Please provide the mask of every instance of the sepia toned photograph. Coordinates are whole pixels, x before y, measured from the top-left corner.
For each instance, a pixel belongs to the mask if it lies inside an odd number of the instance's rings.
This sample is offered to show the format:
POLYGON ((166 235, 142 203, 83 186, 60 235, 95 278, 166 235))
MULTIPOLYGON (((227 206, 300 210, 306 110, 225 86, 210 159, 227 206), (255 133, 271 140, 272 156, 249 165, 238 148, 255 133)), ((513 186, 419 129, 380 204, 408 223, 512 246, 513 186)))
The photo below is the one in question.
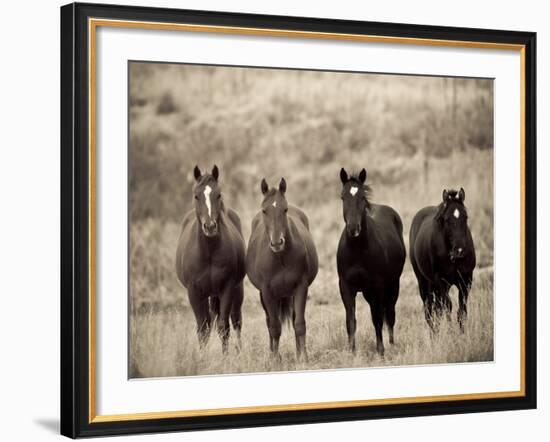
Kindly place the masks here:
POLYGON ((128 188, 129 378, 146 378, 488 362, 494 359, 493 232, 494 223, 493 80, 488 79, 160 63, 133 61, 128 62, 129 184, 128 188))

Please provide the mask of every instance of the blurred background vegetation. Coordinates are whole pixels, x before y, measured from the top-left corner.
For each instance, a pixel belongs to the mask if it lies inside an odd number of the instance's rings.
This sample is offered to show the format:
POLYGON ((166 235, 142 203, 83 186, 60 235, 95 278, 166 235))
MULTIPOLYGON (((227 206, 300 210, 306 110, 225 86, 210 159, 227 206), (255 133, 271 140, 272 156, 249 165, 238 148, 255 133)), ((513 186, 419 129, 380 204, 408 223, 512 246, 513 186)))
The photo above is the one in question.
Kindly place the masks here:
MULTIPOLYGON (((306 210, 320 258, 320 272, 309 293, 316 305, 326 305, 343 310, 338 292, 335 257, 338 240, 344 224, 341 213, 339 170, 342 166, 351 171, 366 167, 373 192, 372 201, 392 205, 400 214, 404 223, 406 245, 412 216, 423 206, 438 204, 444 187, 465 188, 470 227, 475 241, 479 268, 491 268, 493 259, 493 80, 321 72, 132 62, 129 68, 130 87, 129 106, 130 130, 130 286, 131 324, 136 338, 145 332, 140 329, 140 315, 169 310, 182 312, 185 321, 192 319, 185 291, 177 281, 174 270, 174 258, 182 217, 192 206, 193 167, 197 163, 204 172, 218 164, 225 203, 238 211, 243 223, 245 239, 249 236, 251 220, 261 203, 260 180, 264 175, 272 186, 284 175, 288 183, 287 200, 306 210)), ((248 283, 245 289, 245 307, 254 315, 263 315, 255 292, 248 283)), ((414 284, 410 284, 411 296, 418 297, 414 284)), ((411 273, 408 261, 404 273, 411 273)))

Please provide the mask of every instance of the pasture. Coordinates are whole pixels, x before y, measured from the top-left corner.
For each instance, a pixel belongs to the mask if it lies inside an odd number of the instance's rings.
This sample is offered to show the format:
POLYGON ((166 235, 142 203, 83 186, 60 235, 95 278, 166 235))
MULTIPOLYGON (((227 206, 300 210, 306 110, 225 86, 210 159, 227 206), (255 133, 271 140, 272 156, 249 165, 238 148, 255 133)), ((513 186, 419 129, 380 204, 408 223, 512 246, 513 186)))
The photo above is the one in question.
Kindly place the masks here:
POLYGON ((129 249, 130 289, 130 377, 150 377, 425 364, 483 361, 493 360, 493 210, 492 81, 475 80, 189 66, 163 64, 131 63, 129 108, 130 126, 130 245, 129 249), (319 258, 319 274, 311 287, 306 311, 308 363, 296 362, 293 329, 284 327, 280 346, 281 364, 269 358, 268 333, 258 293, 246 278, 243 311, 242 351, 238 354, 231 340, 229 354, 222 358, 219 337, 213 332, 206 350, 199 351, 194 320, 185 289, 178 284, 173 263, 182 219, 191 206, 194 164, 209 169, 215 162, 219 167, 225 203, 239 212, 246 241, 250 235, 250 223, 261 202, 260 179, 265 176, 272 185, 284 176, 288 184, 287 199, 307 212, 319 258), (385 332, 386 357, 376 355, 375 335, 368 306, 360 294, 357 298, 357 355, 346 351, 345 311, 339 295, 335 253, 343 224, 338 172, 342 166, 355 171, 366 166, 373 191, 372 201, 392 205, 403 219, 406 246, 412 217, 422 206, 440 203, 442 188, 463 186, 478 260, 469 301, 469 314, 465 334, 460 333, 456 322, 457 290, 452 288, 453 324, 443 324, 439 334, 431 340, 411 266, 407 258, 396 308, 395 346, 389 346, 385 332))

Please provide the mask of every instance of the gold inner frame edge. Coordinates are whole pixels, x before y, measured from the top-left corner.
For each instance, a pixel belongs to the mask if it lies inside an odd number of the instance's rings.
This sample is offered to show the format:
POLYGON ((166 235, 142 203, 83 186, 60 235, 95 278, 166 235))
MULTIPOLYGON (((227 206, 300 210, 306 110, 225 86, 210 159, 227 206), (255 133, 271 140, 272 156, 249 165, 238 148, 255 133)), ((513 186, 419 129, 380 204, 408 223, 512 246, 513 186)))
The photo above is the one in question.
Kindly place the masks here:
POLYGON ((92 423, 224 415, 234 415, 250 413, 268 413, 273 412, 373 406, 450 401, 508 398, 525 396, 525 263, 525 109, 526 105, 525 80, 525 45, 500 43, 384 36, 338 33, 330 33, 257 28, 152 22, 88 18, 88 56, 89 118, 89 229, 88 233, 89 247, 89 375, 89 403, 88 422, 92 423), (96 31, 99 26, 107 27, 178 31, 280 37, 285 37, 380 43, 489 49, 520 51, 520 206, 521 210, 520 241, 520 390, 478 393, 344 401, 222 408, 101 415, 96 415, 96 286, 95 282, 96 270, 96 92, 96 31))

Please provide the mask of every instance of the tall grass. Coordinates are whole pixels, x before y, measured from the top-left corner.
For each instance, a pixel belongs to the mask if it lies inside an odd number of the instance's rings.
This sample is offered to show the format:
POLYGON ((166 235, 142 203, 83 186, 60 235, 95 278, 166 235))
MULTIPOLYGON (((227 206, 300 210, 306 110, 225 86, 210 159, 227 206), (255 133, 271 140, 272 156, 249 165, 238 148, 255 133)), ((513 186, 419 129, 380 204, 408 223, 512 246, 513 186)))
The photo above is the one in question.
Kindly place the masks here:
POLYGON ((492 81, 454 79, 153 64, 130 63, 130 376, 169 376, 242 372, 492 360, 493 295, 492 291, 493 219, 492 81), (307 314, 310 359, 306 366, 295 363, 292 331, 282 332, 283 365, 274 365, 267 354, 267 329, 257 293, 245 279, 243 351, 221 359, 219 340, 214 336, 205 352, 198 352, 194 320, 185 291, 175 279, 174 256, 182 216, 191 206, 192 169, 195 163, 208 170, 215 162, 220 168, 225 202, 240 213, 246 239, 250 232, 250 221, 262 202, 258 184, 264 175, 273 184, 283 175, 288 183, 287 198, 307 212, 320 259, 320 271, 310 290, 307 314), (460 335, 455 324, 443 328, 437 339, 429 339, 411 266, 407 262, 397 308, 396 347, 388 347, 384 360, 375 355, 373 330, 367 304, 358 299, 358 343, 361 350, 356 358, 346 352, 344 313, 338 290, 334 256, 343 224, 338 173, 341 166, 351 169, 367 168, 374 201, 391 205, 402 215, 406 244, 411 219, 419 208, 439 202, 443 188, 464 186, 470 224, 478 257, 478 270, 475 274, 467 333, 460 335))

